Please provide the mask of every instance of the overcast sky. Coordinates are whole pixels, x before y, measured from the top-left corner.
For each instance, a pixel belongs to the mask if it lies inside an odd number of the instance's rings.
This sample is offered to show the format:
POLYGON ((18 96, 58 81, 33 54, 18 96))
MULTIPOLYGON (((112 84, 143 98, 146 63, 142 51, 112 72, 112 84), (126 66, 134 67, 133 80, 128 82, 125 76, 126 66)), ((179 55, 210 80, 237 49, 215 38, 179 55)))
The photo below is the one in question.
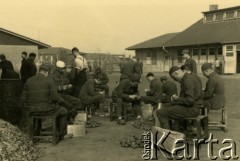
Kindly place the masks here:
POLYGON ((1 0, 0 11, 0 27, 43 42, 55 47, 65 47, 70 49, 75 46, 84 52, 106 52, 118 54, 126 53, 131 54, 132 52, 126 51, 125 48, 148 39, 159 36, 166 33, 177 32, 182 31, 192 24, 199 20, 202 16, 201 12, 209 10, 209 4, 218 4, 220 9, 239 5, 239 0, 37 0, 1 0))

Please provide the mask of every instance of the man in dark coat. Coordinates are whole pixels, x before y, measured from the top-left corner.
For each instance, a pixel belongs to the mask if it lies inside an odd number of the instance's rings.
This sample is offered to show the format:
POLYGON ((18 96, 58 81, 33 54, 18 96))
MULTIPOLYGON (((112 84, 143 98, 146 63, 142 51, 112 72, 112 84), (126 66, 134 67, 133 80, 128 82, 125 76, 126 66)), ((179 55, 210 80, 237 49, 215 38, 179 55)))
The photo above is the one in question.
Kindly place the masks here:
POLYGON ((150 83, 150 89, 145 89, 146 95, 148 96, 142 96, 140 97, 140 101, 141 101, 147 104, 152 104, 156 109, 157 104, 161 101, 162 91, 162 84, 159 79, 155 78, 154 74, 152 73, 148 73, 146 76, 146 77, 150 83))
POLYGON ((164 104, 167 103, 171 103, 171 98, 173 95, 177 95, 177 85, 173 82, 169 80, 168 80, 167 76, 164 76, 160 77, 160 79, 163 85, 162 86, 162 93, 163 93, 161 98, 161 102, 164 104))
POLYGON ((128 79, 123 79, 119 84, 117 88, 117 108, 118 124, 123 125, 125 124, 125 122, 122 118, 123 106, 123 102, 128 102, 132 103, 132 106, 137 109, 137 113, 138 117, 139 118, 141 114, 141 110, 140 108, 141 106, 139 98, 138 100, 139 95, 137 85, 137 81, 132 81, 128 79))
POLYGON ((71 109, 67 109, 69 110, 70 119, 74 120, 76 115, 77 115, 77 110, 81 110, 81 103, 80 99, 76 98, 77 97, 70 96, 71 92, 72 85, 71 85, 67 74, 65 71, 65 63, 62 61, 57 61, 56 63, 56 67, 52 74, 49 76, 53 79, 59 94, 66 102, 71 105, 71 109))
POLYGON ((189 50, 186 49, 182 51, 183 57, 183 58, 187 60, 185 60, 185 65, 187 65, 190 71, 197 74, 197 70, 196 61, 190 57, 190 55, 189 50))
POLYGON ((181 83, 181 89, 180 96, 176 95, 172 95, 171 100, 172 106, 166 108, 162 108, 157 111, 157 115, 160 123, 160 126, 165 129, 170 129, 169 120, 175 120, 176 122, 180 122, 180 119, 185 118, 196 117, 199 115, 200 111, 200 107, 202 104, 202 85, 197 76, 197 75, 190 74, 181 70, 178 66, 174 66, 170 69, 169 73, 172 78, 177 81, 181 83))
POLYGON ((66 126, 67 110, 63 107, 58 105, 61 105, 68 106, 68 105, 64 100, 57 92, 57 90, 52 79, 48 77, 49 71, 50 71, 50 67, 44 64, 42 64, 39 70, 39 74, 28 79, 24 86, 23 91, 23 99, 25 103, 25 108, 30 112, 30 116, 31 114, 44 115, 60 115, 61 119, 60 120, 60 127, 62 132, 63 130, 63 135, 66 134, 66 126))
POLYGON ((89 79, 82 87, 79 94, 79 97, 83 104, 83 105, 87 106, 88 105, 97 104, 102 105, 102 103, 103 103, 105 99, 104 94, 104 92, 97 92, 96 89, 96 85, 101 84, 102 78, 97 78, 99 79, 89 79))
POLYGON ((108 75, 100 68, 102 67, 97 66, 96 68, 95 66, 95 71, 93 75, 93 79, 98 79, 100 76, 102 79, 101 84, 96 85, 96 88, 101 90, 105 91, 105 95, 108 99, 109 95, 109 88, 107 84, 109 81, 108 75))
POLYGON ((14 69, 11 61, 7 60, 4 54, 1 54, 0 57, 0 69, 2 69, 2 72, 1 79, 9 79, 8 76, 8 70, 13 71, 14 71, 14 69))
POLYGON ((201 68, 202 70, 203 75, 208 78, 208 80, 206 84, 206 89, 205 89, 203 94, 204 106, 205 107, 209 109, 213 109, 217 110, 222 108, 224 107, 226 103, 225 94, 225 88, 223 79, 215 72, 214 71, 214 70, 211 63, 205 63, 207 64, 203 64, 201 68))
POLYGON ((125 79, 131 79, 129 80, 138 79, 136 80, 140 81, 141 77, 142 68, 140 64, 138 62, 137 64, 137 59, 138 58, 134 57, 133 58, 126 62, 124 64, 121 70, 120 82, 121 81, 125 79))
POLYGON ((35 63, 36 54, 35 53, 31 53, 30 52, 29 57, 26 61, 23 61, 23 63, 21 67, 21 78, 23 83, 25 83, 27 79, 31 78, 31 77, 36 75, 37 71, 37 67, 35 63))
POLYGON ((22 52, 21 56, 22 58, 20 70, 20 75, 23 83, 25 83, 24 80, 25 82, 24 76, 24 72, 23 65, 27 60, 27 52, 22 52))

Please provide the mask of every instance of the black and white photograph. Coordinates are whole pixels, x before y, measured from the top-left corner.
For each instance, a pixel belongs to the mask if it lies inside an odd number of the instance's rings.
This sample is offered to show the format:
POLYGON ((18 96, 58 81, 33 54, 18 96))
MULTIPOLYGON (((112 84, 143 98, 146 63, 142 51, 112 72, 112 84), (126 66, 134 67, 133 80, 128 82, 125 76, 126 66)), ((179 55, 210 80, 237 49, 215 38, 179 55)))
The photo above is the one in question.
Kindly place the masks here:
POLYGON ((162 161, 171 160, 238 160, 240 155, 240 90, 240 3, 236 0, 103 0, 43 0, 39 1, 27 0, 1 0, 0 11, 0 161, 125 161, 158 160, 162 161))

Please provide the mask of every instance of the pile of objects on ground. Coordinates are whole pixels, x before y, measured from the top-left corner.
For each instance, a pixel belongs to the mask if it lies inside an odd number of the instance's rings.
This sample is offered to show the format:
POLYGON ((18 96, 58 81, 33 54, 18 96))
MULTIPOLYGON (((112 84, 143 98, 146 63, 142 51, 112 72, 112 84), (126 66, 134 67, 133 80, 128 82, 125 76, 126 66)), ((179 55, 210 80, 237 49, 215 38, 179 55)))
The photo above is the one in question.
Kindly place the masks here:
POLYGON ((124 147, 130 147, 134 149, 137 148, 143 148, 144 146, 144 144, 142 138, 139 138, 135 136, 131 136, 129 137, 123 138, 121 142, 120 143, 121 146, 124 147))
POLYGON ((39 153, 39 149, 35 147, 33 143, 30 140, 27 134, 22 132, 19 128, 5 121, 0 119, 0 160, 3 161, 33 161, 37 159, 39 153))
POLYGON ((151 116, 147 118, 144 118, 142 117, 138 119, 133 122, 133 126, 139 129, 146 130, 146 131, 150 131, 152 128, 153 125, 154 127, 154 121, 155 121, 153 117, 151 116))

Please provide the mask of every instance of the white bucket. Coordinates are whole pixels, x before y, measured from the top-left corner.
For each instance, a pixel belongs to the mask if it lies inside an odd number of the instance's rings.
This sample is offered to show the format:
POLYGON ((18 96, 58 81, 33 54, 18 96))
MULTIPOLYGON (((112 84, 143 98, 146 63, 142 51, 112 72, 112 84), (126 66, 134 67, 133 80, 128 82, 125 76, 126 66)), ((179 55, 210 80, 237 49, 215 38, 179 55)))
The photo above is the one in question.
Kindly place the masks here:
POLYGON ((67 129, 67 133, 69 134, 73 134, 73 137, 85 136, 86 133, 85 128, 85 122, 77 122, 73 125, 68 125, 67 129))
POLYGON ((152 116, 153 114, 153 108, 151 104, 145 104, 142 108, 142 114, 143 118, 147 118, 152 116))

